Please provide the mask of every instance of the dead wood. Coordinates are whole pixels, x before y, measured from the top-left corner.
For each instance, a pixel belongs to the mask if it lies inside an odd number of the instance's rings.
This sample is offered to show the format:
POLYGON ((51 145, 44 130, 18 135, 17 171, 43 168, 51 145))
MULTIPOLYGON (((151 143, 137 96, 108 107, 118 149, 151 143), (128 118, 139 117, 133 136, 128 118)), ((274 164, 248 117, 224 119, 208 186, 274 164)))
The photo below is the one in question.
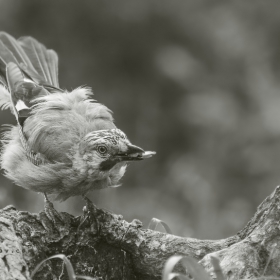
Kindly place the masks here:
MULTIPOLYGON (((254 216, 244 228, 234 236, 220 240, 201 240, 176 236, 155 231, 143 229, 140 221, 134 219, 130 224, 120 216, 98 208, 93 205, 80 217, 74 217, 66 213, 60 213, 62 219, 55 221, 55 224, 49 220, 44 212, 37 214, 17 211, 12 205, 0 210, 0 279, 18 279, 23 280, 30 279, 30 273, 39 262, 55 254, 64 254, 69 258, 77 275, 85 275, 103 279, 146 280, 160 279, 165 261, 172 255, 186 255, 195 258, 211 273, 212 267, 210 260, 211 255, 219 258, 221 266, 226 277, 230 279, 255 278, 263 276, 280 276, 280 236, 279 232, 280 210, 280 189, 279 187, 259 206, 254 216)), ((68 279, 61 260, 50 260, 45 263, 33 279, 68 279)))

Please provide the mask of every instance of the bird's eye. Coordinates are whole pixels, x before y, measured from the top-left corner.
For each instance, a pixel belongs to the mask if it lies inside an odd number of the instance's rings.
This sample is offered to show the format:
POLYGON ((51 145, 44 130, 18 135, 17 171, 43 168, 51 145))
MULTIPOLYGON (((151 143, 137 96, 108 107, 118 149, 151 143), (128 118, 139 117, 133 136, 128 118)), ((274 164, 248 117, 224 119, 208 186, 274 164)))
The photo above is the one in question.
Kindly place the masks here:
POLYGON ((98 146, 98 152, 103 155, 107 153, 107 147, 105 146, 98 146))

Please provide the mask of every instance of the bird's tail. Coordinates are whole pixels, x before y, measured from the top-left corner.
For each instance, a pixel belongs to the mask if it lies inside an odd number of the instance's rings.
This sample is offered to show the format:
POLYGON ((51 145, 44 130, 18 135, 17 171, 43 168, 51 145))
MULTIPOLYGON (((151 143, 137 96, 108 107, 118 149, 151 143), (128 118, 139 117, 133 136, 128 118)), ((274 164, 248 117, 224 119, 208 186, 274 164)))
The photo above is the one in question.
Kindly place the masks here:
POLYGON ((16 109, 17 113, 22 110, 30 107, 30 103, 34 98, 48 94, 54 91, 60 91, 58 80, 58 57, 55 51, 48 49, 32 37, 22 37, 17 40, 5 32, 0 32, 0 106, 4 109, 9 107, 12 109, 16 109))
POLYGON ((40 43, 32 37, 22 37, 17 40, 8 34, 4 32, 0 32, 0 68, 1 82, 7 85, 6 70, 7 66, 10 62, 14 63, 19 66, 19 67, 26 76, 36 83, 40 85, 50 85, 59 88, 58 77, 58 57, 55 51, 47 49, 44 45, 40 43))
POLYGON ((24 121, 30 114, 32 103, 34 99, 47 95, 53 92, 63 91, 59 88, 58 77, 58 57, 55 51, 48 49, 32 37, 22 37, 17 40, 5 32, 0 32, 0 108, 5 109, 10 108, 15 115, 18 122, 22 127, 24 121))

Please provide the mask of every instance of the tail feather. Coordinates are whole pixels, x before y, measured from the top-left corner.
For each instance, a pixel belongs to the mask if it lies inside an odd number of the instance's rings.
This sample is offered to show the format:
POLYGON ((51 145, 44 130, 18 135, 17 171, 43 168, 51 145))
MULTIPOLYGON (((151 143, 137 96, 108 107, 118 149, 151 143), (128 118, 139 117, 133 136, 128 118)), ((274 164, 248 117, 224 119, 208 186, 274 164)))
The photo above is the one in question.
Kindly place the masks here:
POLYGON ((20 69, 15 63, 9 62, 7 65, 6 77, 8 84, 9 90, 13 93, 17 91, 17 85, 18 85, 23 82, 25 77, 24 76, 20 69))
POLYGON ((45 56, 46 50, 43 45, 34 39, 30 37, 23 37, 19 39, 19 42, 22 48, 25 52, 30 58, 37 73, 43 77, 45 81, 49 81, 51 80, 45 56))
POLYGON ((31 60, 36 71, 41 76, 52 85, 59 88, 58 81, 58 59, 56 54, 52 49, 52 51, 45 49, 47 48, 32 37, 22 37, 19 39, 19 43, 31 60))
POLYGON ((17 40, 5 32, 0 32, 0 106, 3 109, 10 108, 16 116, 19 123, 22 125, 24 121, 29 115, 32 100, 38 97, 62 90, 58 88, 58 57, 54 50, 47 50, 46 47, 31 37, 22 37, 17 40), (9 94, 9 98, 7 97, 7 93, 9 94))
POLYGON ((2 41, 0 41, 0 45, 1 61, 2 59, 3 63, 8 64, 6 63, 11 62, 18 63, 17 59, 16 58, 10 50, 4 45, 2 41))
POLYGON ((57 72, 58 74, 58 57, 55 51, 51 50, 47 50, 47 64, 49 68, 50 76, 51 74, 52 83, 54 86, 59 87, 58 77, 57 72))
POLYGON ((18 43, 17 40, 8 34, 4 32, 0 32, 0 40, 12 53, 18 63, 22 63, 30 65, 32 65, 28 57, 18 43))
POLYGON ((17 59, 16 58, 10 50, 4 45, 2 41, 0 41, 0 65, 1 83, 7 86, 7 82, 5 78, 4 79, 6 72, 6 65, 10 62, 18 63, 17 59))
POLYGON ((39 85, 45 86, 49 86, 55 88, 59 88, 58 77, 58 58, 56 53, 52 50, 47 50, 45 46, 36 40, 31 37, 22 37, 17 40, 8 34, 4 32, 0 32, 0 75, 2 76, 2 80, 6 80, 6 73, 5 71, 8 63, 12 62, 18 65, 29 79, 30 79, 39 85))

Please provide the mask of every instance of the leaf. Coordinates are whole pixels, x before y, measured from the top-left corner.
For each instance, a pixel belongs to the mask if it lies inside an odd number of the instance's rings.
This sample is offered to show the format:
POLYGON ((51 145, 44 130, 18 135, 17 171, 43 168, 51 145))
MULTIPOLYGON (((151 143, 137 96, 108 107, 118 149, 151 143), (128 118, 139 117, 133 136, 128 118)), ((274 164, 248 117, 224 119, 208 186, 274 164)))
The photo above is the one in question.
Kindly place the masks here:
POLYGON ((75 275, 75 273, 72 265, 70 261, 66 256, 62 254, 58 254, 50 257, 42 261, 36 266, 34 270, 31 274, 31 277, 32 279, 44 262, 45 262, 51 259, 58 258, 63 260, 66 267, 67 272, 69 280, 77 280, 79 277, 79 279, 92 280, 98 280, 97 278, 93 278, 89 276, 75 275))
POLYGON ((165 222, 161 220, 156 218, 152 218, 148 226, 148 229, 155 230, 156 230, 156 229, 159 223, 160 224, 161 224, 163 228, 164 228, 167 233, 172 234, 172 232, 170 228, 165 222))
POLYGON ((36 266, 34 270, 31 274, 31 278, 33 278, 36 273, 42 265, 42 264, 51 259, 58 258, 62 259, 64 261, 66 268, 68 274, 69 280, 76 280, 76 278, 73 267, 70 261, 66 256, 62 254, 58 254, 50 257, 42 261, 36 266))
POLYGON ((191 257, 187 256, 184 256, 181 261, 183 265, 186 269, 189 275, 190 274, 194 280, 210 280, 210 278, 208 274, 203 267, 199 264, 198 264, 196 260, 191 257))
POLYGON ((170 280, 176 277, 183 280, 188 280, 192 279, 197 280, 210 280, 210 278, 208 274, 201 265, 198 264, 197 261, 192 258, 188 256, 173 256, 169 258, 165 264, 163 272, 162 280, 170 280), (174 268, 180 261, 183 266, 187 272, 192 278, 189 277, 180 273, 176 273, 172 272, 174 268))
POLYGON ((86 276, 76 275, 77 280, 79 277, 79 279, 92 280, 98 280, 98 278, 93 278, 89 276, 86 276))
POLYGON ((170 280, 174 278, 174 277, 180 275, 176 273, 172 273, 173 270, 176 264, 178 264, 183 257, 184 256, 171 256, 166 262, 164 267, 162 280, 170 280))
POLYGON ((176 276, 176 279, 183 280, 191 280, 188 276, 177 273, 171 273, 168 275, 168 279, 171 280, 175 278, 176 276))

